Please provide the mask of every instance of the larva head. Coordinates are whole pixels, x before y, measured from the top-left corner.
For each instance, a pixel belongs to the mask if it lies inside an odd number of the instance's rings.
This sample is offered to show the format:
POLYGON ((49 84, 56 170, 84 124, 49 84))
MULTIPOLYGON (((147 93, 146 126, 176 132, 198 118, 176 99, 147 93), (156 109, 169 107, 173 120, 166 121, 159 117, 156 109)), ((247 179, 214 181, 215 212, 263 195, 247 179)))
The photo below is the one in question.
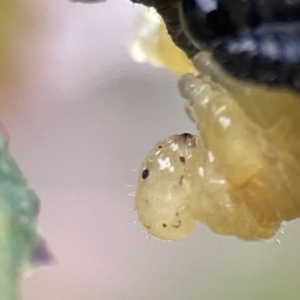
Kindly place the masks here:
POLYGON ((166 240, 175 240, 180 239, 188 235, 194 228, 198 222, 192 214, 190 202, 191 184, 192 175, 187 167, 188 162, 197 146, 197 141, 195 137, 189 134, 178 135, 172 136, 158 143, 145 160, 140 171, 139 176, 136 198, 136 209, 139 219, 150 234, 158 238, 166 240))

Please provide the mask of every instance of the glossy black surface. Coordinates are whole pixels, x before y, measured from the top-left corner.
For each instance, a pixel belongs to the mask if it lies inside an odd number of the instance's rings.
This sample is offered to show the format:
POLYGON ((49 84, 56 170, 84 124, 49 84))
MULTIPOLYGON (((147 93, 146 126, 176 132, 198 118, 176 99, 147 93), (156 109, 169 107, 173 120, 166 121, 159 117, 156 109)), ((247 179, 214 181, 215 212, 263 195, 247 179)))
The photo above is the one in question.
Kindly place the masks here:
POLYGON ((228 72, 237 77, 270 84, 291 86, 296 89, 300 89, 300 9, 300 0, 203 0, 182 0, 181 21, 187 34, 195 46, 200 50, 206 49, 211 51, 216 59, 228 72))

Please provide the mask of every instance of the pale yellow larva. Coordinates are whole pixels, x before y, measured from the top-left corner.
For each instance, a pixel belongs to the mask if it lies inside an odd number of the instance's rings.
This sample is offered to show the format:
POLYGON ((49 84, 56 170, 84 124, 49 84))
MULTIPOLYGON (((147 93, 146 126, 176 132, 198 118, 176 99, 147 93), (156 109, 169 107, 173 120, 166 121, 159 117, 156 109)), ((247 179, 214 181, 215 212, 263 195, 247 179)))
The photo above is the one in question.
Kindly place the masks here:
POLYGON ((214 160, 213 154, 207 151, 200 136, 185 134, 172 136, 158 143, 149 154, 143 163, 140 171, 136 196, 136 209, 139 219, 148 232, 159 239, 168 240, 177 240, 186 237, 196 226, 200 222, 205 223, 214 231, 220 234, 235 235, 244 239, 253 239, 271 237, 278 228, 278 223, 271 226, 261 226, 248 208, 244 202, 236 201, 228 194, 229 185, 219 166, 214 160))
POLYGON ((195 137, 189 134, 181 134, 172 136, 158 143, 143 162, 139 175, 136 197, 136 208, 139 219, 150 234, 158 238, 168 240, 175 240, 183 238, 191 232, 199 221, 193 216, 190 200, 190 194, 195 192, 191 184, 191 179, 193 175, 189 167, 189 161, 195 154, 195 152, 199 152, 199 146, 195 137))

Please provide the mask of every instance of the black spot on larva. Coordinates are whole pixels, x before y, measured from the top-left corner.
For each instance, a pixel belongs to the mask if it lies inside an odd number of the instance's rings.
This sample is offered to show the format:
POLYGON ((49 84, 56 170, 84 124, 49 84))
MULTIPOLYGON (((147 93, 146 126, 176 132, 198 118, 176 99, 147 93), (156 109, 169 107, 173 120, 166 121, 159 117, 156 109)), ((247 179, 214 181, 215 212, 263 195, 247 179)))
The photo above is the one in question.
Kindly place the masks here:
POLYGON ((149 176, 149 170, 148 169, 144 169, 142 173, 142 178, 145 179, 149 176))
POLYGON ((158 147, 159 149, 163 148, 160 144, 158 147))
POLYGON ((177 216, 179 216, 179 213, 177 212, 174 214, 177 216))
POLYGON ((179 158, 182 163, 185 163, 185 157, 184 156, 180 156, 180 158, 179 158))
POLYGON ((185 139, 192 138, 192 135, 188 133, 184 133, 179 136, 181 136, 185 138, 185 139))
POLYGON ((167 224, 163 223, 162 225, 165 229, 167 226, 167 224))

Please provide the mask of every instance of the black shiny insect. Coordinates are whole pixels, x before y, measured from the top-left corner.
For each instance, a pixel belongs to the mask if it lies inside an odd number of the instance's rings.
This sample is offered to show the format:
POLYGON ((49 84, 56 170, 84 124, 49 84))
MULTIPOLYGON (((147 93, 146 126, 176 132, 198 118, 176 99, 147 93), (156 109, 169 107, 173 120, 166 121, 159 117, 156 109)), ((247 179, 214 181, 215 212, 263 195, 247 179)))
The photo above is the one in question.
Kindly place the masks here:
POLYGON ((300 90, 300 0, 182 0, 181 14, 181 21, 186 33, 195 46, 200 50, 208 50, 212 52, 215 59, 230 73, 239 78, 243 78, 272 85, 287 86, 300 90))

